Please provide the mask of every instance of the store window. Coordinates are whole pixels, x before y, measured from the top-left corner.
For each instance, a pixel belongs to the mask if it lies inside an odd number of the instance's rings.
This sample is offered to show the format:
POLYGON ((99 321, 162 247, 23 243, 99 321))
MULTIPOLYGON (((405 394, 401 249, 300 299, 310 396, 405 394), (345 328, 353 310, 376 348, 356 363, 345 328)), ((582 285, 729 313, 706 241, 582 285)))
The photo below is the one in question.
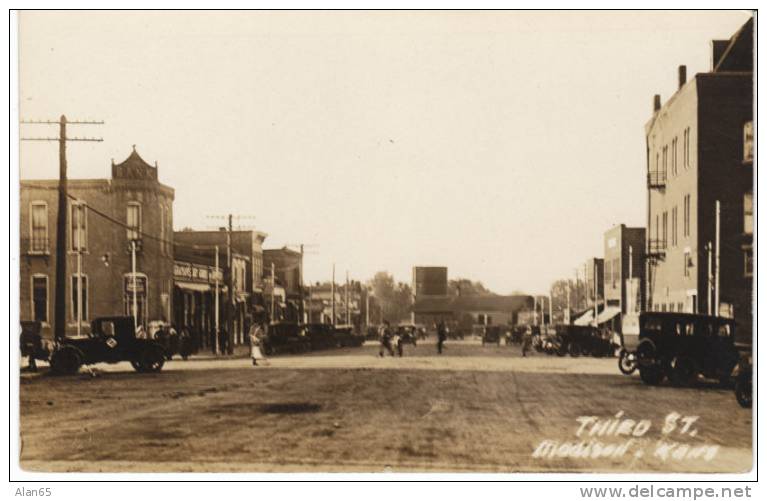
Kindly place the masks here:
POLYGON ((45 323, 48 323, 48 277, 44 275, 34 275, 32 278, 32 312, 33 320, 45 323))
POLYGON ((753 194, 750 192, 744 194, 743 202, 744 210, 744 234, 753 234, 753 194))
POLYGON ((81 280, 80 285, 80 297, 78 300, 78 276, 74 274, 71 278, 71 306, 70 310, 72 313, 72 321, 77 323, 79 310, 82 305, 82 315, 79 319, 83 322, 87 322, 88 318, 88 278, 84 275, 80 275, 81 280))
POLYGON ((48 244, 48 207, 46 202, 33 202, 30 207, 31 217, 31 221, 30 252, 35 253, 48 253, 49 249, 48 244))
POLYGON ((84 202, 72 202, 70 205, 70 250, 74 252, 87 250, 87 227, 86 206, 84 202))
POLYGON ((127 225, 127 236, 128 240, 137 240, 140 238, 141 228, 141 205, 137 202, 129 202, 127 209, 127 215, 126 219, 127 225))

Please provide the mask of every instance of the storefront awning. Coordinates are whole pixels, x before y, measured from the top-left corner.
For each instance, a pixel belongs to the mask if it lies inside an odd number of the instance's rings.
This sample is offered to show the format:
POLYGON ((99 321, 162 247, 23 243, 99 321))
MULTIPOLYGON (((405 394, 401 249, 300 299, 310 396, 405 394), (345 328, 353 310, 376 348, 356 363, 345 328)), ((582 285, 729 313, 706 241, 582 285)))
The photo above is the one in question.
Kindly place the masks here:
POLYGON ((589 310, 584 314, 580 317, 574 320, 573 324, 579 326, 587 326, 592 324, 593 320, 593 310, 589 310))
POLYGON ((606 322, 610 320, 616 316, 621 313, 621 308, 614 306, 609 306, 599 313, 597 317, 597 324, 601 324, 606 322))
POLYGON ((211 290, 210 285, 206 284, 193 282, 181 281, 176 280, 173 284, 183 290, 186 290, 194 292, 207 292, 211 290))

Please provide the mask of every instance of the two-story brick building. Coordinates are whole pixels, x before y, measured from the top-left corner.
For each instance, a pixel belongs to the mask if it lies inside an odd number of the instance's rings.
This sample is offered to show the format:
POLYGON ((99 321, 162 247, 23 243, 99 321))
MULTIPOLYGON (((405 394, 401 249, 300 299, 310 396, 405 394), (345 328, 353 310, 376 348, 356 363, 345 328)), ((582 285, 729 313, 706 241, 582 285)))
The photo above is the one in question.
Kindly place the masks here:
MULTIPOLYGON (((124 162, 112 165, 110 179, 68 179, 68 206, 66 236, 66 333, 74 336, 78 331, 78 316, 81 333, 88 333, 90 319, 98 316, 133 315, 135 306, 138 323, 146 327, 150 320, 170 320, 173 267, 173 233, 172 229, 174 190, 159 182, 157 165, 151 166, 140 157, 135 148, 124 162), (131 240, 136 242, 136 266, 135 281, 132 269, 131 240), (78 248, 81 262, 80 275, 77 274, 78 248)), ((54 329, 54 293, 56 285, 56 251, 55 241, 59 180, 21 180, 20 185, 20 320, 38 320, 42 322, 44 335, 51 337, 54 329)))
POLYGON ((647 208, 646 289, 648 310, 696 312, 734 316, 740 325, 739 332, 749 339, 751 334, 753 291, 753 181, 752 148, 748 140, 753 118, 753 20, 749 20, 731 39, 712 42, 712 69, 687 81, 685 67, 680 65, 678 90, 663 105, 658 94, 654 99, 652 117, 646 125, 648 203, 647 208), (719 209, 719 255, 716 254, 717 205, 719 209), (717 259, 720 267, 719 277, 714 276, 717 259), (714 263, 709 273, 709 258, 714 263), (718 291, 719 305, 714 304, 718 291), (718 281, 719 291, 713 290, 718 281))

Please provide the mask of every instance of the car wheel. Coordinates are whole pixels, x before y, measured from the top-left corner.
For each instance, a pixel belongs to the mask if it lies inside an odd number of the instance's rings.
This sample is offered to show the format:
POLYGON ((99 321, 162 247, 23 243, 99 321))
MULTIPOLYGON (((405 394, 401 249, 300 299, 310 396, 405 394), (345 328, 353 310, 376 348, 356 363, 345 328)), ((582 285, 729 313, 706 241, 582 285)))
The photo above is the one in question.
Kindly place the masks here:
POLYGON ((657 351, 655 347, 651 342, 647 341, 643 341, 638 345, 636 352, 636 359, 639 366, 651 366, 656 364, 657 351))
POLYGON ((625 350, 621 350, 619 359, 618 363, 619 369, 624 375, 629 375, 636 371, 637 367, 636 359, 635 355, 632 354, 625 350))
POLYGON ((673 362, 670 373, 670 380, 674 386, 688 386, 693 383, 696 371, 693 360, 688 357, 676 357, 673 362))
POLYGON ((50 363, 52 371, 57 374, 64 375, 69 375, 76 374, 79 370, 82 364, 82 361, 80 355, 77 350, 71 347, 64 347, 52 354, 50 363))
POLYGON ((568 349, 568 351, 571 357, 579 357, 581 353, 581 349, 579 345, 576 343, 570 343, 568 349))
POLYGON ((565 344, 561 344, 557 346, 556 351, 556 355, 560 357, 564 357, 567 353, 567 347, 565 344))
POLYGON ((654 386, 659 385, 663 380, 665 375, 663 370, 660 365, 655 364, 655 365, 640 366, 639 368, 640 376, 641 380, 646 384, 654 386))
POLYGON ((163 349, 157 346, 148 346, 143 351, 139 362, 140 372, 160 372, 165 362, 165 354, 163 349))
POLYGON ((752 375, 751 371, 740 373, 736 381, 735 388, 735 393, 736 399, 739 405, 744 408, 751 408, 752 406, 753 393, 752 386, 752 375))

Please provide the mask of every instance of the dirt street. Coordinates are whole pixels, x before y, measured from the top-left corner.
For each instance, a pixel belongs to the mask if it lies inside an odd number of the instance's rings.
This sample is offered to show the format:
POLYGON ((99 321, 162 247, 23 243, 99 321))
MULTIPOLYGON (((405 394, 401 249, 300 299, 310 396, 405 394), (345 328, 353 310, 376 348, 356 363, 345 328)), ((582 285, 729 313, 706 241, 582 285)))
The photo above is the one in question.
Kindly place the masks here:
POLYGON ((21 467, 31 470, 60 471, 536 471, 638 472, 642 471, 741 472, 752 468, 752 413, 737 406, 731 391, 702 383, 697 388, 646 387, 637 376, 625 377, 618 372, 615 359, 561 358, 537 354, 523 360, 517 347, 483 347, 474 342, 452 342, 440 358, 431 343, 407 348, 405 358, 378 358, 375 345, 294 356, 273 357, 267 367, 252 367, 247 359, 171 361, 160 374, 136 374, 128 364, 97 366, 95 378, 84 371, 71 377, 24 374, 21 381, 21 467))

